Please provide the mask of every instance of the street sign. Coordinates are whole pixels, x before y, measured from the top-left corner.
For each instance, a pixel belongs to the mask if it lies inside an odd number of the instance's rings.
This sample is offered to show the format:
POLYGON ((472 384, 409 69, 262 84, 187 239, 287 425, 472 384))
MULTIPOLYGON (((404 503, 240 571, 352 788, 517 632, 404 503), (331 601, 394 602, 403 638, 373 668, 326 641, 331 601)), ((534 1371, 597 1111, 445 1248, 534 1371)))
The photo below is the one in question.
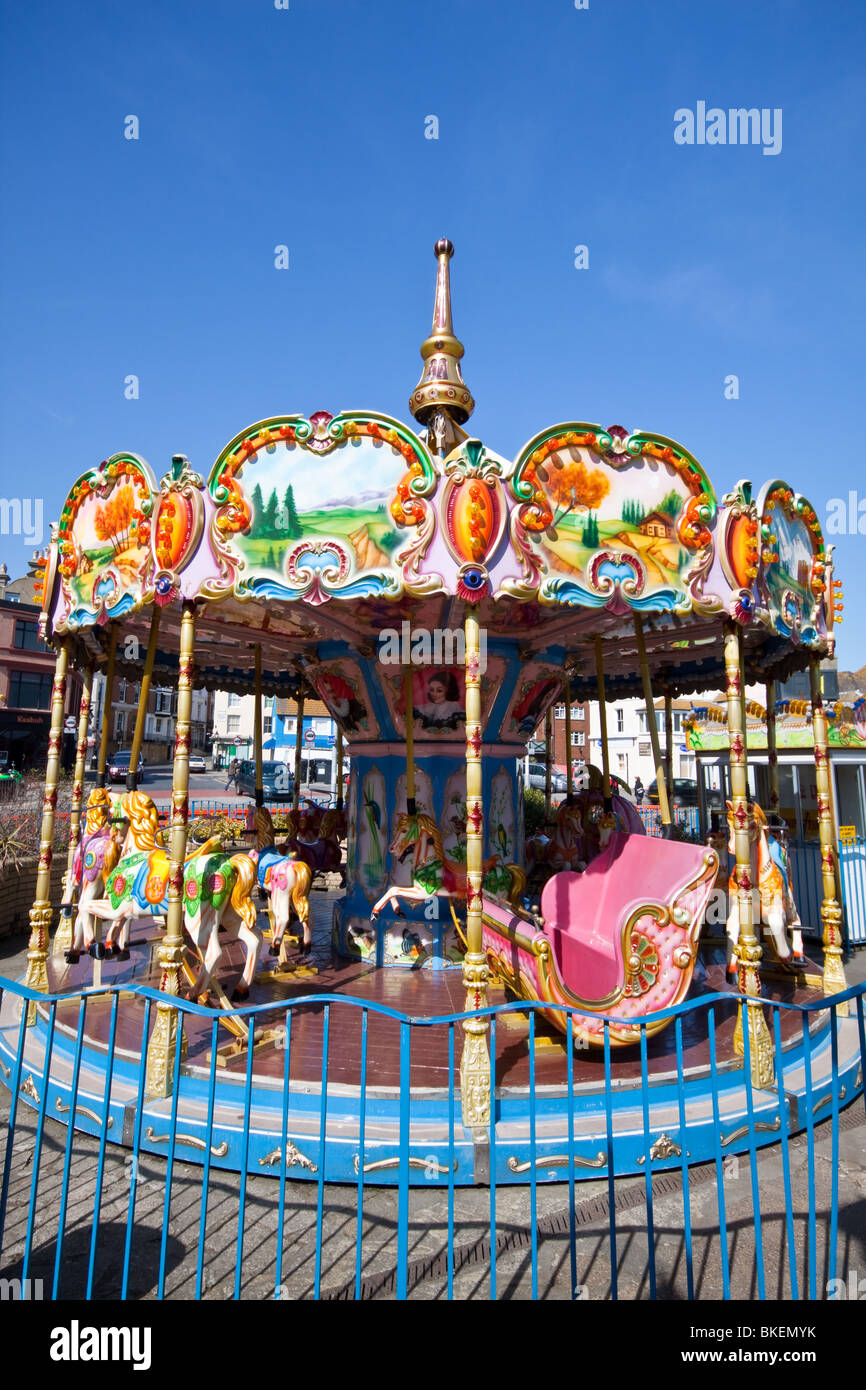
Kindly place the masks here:
POLYGON ((839 826, 839 840, 845 842, 852 842, 856 840, 856 826, 839 826))
POLYGON ((312 729, 308 729, 304 735, 304 740, 307 744, 311 745, 315 743, 316 735, 312 729))
POLYGON ((74 734, 76 731, 76 720, 74 716, 68 716, 65 721, 64 726, 64 732, 67 734, 74 734))

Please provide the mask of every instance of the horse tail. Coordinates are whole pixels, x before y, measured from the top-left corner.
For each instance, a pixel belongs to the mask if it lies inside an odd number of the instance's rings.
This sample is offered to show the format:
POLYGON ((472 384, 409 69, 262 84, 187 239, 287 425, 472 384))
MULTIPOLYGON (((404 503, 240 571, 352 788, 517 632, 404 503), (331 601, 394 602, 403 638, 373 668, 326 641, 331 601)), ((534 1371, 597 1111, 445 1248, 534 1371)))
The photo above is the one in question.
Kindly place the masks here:
POLYGON ((514 906, 518 906, 526 886, 526 874, 522 867, 512 862, 505 864, 510 880, 509 902, 514 906))
POLYGON ((298 917, 304 927, 306 926, 309 914, 309 904, 308 897, 312 876, 311 868, 301 860, 296 860, 292 865, 295 875, 295 881, 292 891, 292 902, 298 917))
POLYGON ((256 909, 251 894, 257 880, 256 865, 247 854, 239 853, 230 858, 229 863, 235 871, 235 880, 232 890, 230 902, 232 907, 248 928, 256 930, 256 909))
POLYGON ((121 855, 121 846, 112 836, 106 846, 102 869, 102 874, 103 882, 106 883, 108 876, 113 870, 119 862, 121 855))

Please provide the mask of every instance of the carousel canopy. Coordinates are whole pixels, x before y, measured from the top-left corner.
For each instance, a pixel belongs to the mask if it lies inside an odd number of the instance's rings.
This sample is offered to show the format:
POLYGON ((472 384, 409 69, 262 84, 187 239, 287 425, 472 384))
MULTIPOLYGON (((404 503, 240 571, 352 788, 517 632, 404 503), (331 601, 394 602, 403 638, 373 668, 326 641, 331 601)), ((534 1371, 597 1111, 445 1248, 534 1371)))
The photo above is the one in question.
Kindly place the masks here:
MULTIPOLYGON (((542 710, 560 694, 564 670, 579 701, 596 695, 596 636, 602 640, 608 697, 640 693, 635 616, 641 616, 654 686, 678 695, 721 685, 725 623, 741 624, 748 680, 783 679, 814 655, 832 654, 834 606, 832 567, 815 510, 792 486, 772 478, 755 493, 746 480, 721 499, 703 467, 687 449, 664 435, 569 419, 539 431, 510 461, 463 431, 475 405, 460 369, 463 347, 452 331, 449 278, 450 242, 439 242, 433 328, 422 346, 423 372, 409 404, 424 433, 376 411, 275 415, 236 433, 205 475, 179 454, 159 482, 143 457, 119 452, 83 474, 70 489, 45 562, 42 591, 45 630, 52 640, 73 635, 81 658, 104 656, 109 640, 117 640, 118 671, 138 668, 155 606, 160 609, 156 678, 173 679, 182 601, 197 605, 196 681, 211 688, 250 689, 253 643, 262 645, 263 691, 288 696, 315 690, 341 719, 371 664, 448 663, 436 644, 461 631, 466 604, 477 605, 491 678, 486 714, 495 711, 495 669, 513 663, 532 674, 542 710)), ((367 711, 379 728, 401 733, 398 712, 381 706, 367 711)), ((502 736, 516 732, 515 697, 501 712, 502 736)))

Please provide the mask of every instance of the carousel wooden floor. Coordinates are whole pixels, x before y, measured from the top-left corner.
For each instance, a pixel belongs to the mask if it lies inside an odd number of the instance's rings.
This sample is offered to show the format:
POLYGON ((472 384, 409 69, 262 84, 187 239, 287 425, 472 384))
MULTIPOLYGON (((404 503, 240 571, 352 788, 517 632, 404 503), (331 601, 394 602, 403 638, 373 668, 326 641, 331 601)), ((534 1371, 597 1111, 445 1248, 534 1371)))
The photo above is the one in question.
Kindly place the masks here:
MULTIPOLYGON (((314 951, 308 960, 319 972, 305 978, 270 974, 271 959, 265 955, 250 997, 254 1004, 303 999, 322 994, 338 994, 363 1003, 381 1004, 417 1020, 462 1012, 465 1004, 460 969, 378 969, 368 964, 333 960, 330 948, 331 894, 313 895, 314 951)), ((355 1087, 361 1083, 362 1008, 336 1003, 328 1007, 328 1083, 355 1087)), ((318 1003, 292 1010, 290 1070, 292 1082, 318 1084, 322 1078, 325 1005, 318 1003)), ((496 1029, 496 1085, 502 1087, 528 1086, 531 1069, 528 1016, 519 1012, 499 1018, 496 1029)), ((448 1025, 412 1026, 410 1080, 413 1089, 447 1086, 449 1070, 448 1025)), ((391 1088, 400 1086, 400 1023, 368 1011, 367 1086, 391 1088)), ((567 1078, 565 1039, 539 1016, 536 1020, 534 1068, 536 1086, 562 1086, 567 1078)), ((103 962, 103 982, 158 985, 158 933, 152 930, 149 939, 133 940, 131 960, 127 963, 103 962)), ((145 1013, 143 1000, 128 995, 120 1000, 116 1043, 118 1051, 137 1058, 140 1054, 145 1013)), ((684 1069, 708 1067, 707 1009, 683 1016, 684 1069)), ((672 1024, 648 1042, 648 1073, 657 1077, 676 1070, 676 1035, 672 1024)), ((50 986, 57 993, 89 986, 92 962, 84 956, 76 967, 54 958, 49 960, 50 986)), ((188 1042, 187 1066, 208 1067, 210 1058, 211 1022, 188 1015, 185 1023, 188 1042)), ((717 1063, 730 1065, 736 1011, 729 1006, 715 1005, 717 1063)), ((717 961, 699 962, 690 996, 728 990, 721 953, 717 961)), ((110 1002, 96 997, 88 1004, 86 1030, 90 1042, 104 1046, 109 1035, 110 1002)), ((576 1051, 574 1055, 574 1085, 604 1082, 603 1052, 576 1051)), ((613 1049, 613 1080, 633 1083, 642 1073, 638 1047, 613 1049)), ((255 1075, 283 1077, 285 1052, 274 1045, 258 1048, 253 1056, 255 1075)), ((765 997, 800 1003, 817 998, 815 991, 797 989, 793 982, 764 982, 765 997)), ((229 948, 221 982, 229 995, 241 973, 244 952, 236 945, 229 948)), ((58 1008, 57 1026, 73 1031, 78 1023, 78 1004, 72 1001, 58 1008)), ((782 1010, 782 1041, 794 1038, 801 1031, 800 1015, 782 1010)), ((225 1072, 246 1073, 246 1052, 220 1060, 225 1072)), ((258 1015, 257 1030, 282 1025, 284 1010, 258 1015)), ((493 985, 489 1001, 493 1005, 507 1002, 504 988, 493 985)), ((454 1054, 459 1064, 462 1028, 455 1026, 454 1054)), ((233 1042, 226 1029, 219 1028, 219 1046, 233 1042)))

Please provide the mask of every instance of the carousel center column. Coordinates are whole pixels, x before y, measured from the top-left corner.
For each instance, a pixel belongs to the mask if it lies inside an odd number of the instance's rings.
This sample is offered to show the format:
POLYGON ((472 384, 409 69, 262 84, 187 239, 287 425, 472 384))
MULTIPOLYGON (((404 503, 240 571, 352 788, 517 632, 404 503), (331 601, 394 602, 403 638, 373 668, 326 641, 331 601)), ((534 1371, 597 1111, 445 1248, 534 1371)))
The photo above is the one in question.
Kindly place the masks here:
MULTIPOLYGON (((465 616, 466 692, 466 756, 467 820, 466 877, 467 899, 466 938, 468 948, 464 959, 463 976, 466 992, 466 1011, 483 1009, 487 1002, 488 967, 483 947, 482 901, 483 841, 481 686, 478 610, 470 605, 465 616)), ((463 1124, 470 1129, 484 1128, 490 1124, 491 1089, 491 1066, 487 1041, 487 1018, 476 1018, 464 1022, 464 1041, 460 1069, 463 1124)))
POLYGON ((158 1004, 156 1020, 147 1050, 146 1091, 148 1098, 165 1098, 171 1093, 178 1026, 178 1010, 170 1001, 179 995, 180 972, 184 954, 183 920, 184 870, 186 854, 188 819, 189 758, 195 628, 195 608, 193 600, 184 600, 181 623, 175 748, 174 757, 166 929, 159 953, 161 971, 159 989, 167 1000, 158 1004))
MULTIPOLYGON (((762 949, 754 930, 752 906, 753 902, 752 861, 751 853, 753 816, 749 806, 745 732, 741 694, 740 632, 733 621, 726 630, 724 653, 725 657, 732 815, 734 824, 735 860, 739 923, 737 947, 738 987, 741 995, 760 996, 761 988, 758 970, 762 949)), ((769 1087, 775 1078, 772 1042, 761 1005, 744 1003, 739 1007, 733 1042, 736 1056, 745 1056, 744 1017, 748 1031, 751 1081, 754 1087, 769 1087)))
MULTIPOLYGON (((65 637, 58 652, 52 689, 50 727, 40 839, 40 849, 35 898, 29 916, 31 930, 28 944, 27 965, 24 983, 30 989, 44 993, 49 993, 46 961, 48 956, 52 909, 50 899, 51 870, 61 742, 71 639, 65 637)), ((36 1023, 36 1005, 32 1002, 27 1005, 27 1025, 36 1023)))
MULTIPOLYGON (((824 957, 823 986, 825 995, 835 994, 847 988, 842 961, 841 936, 841 909, 836 894, 836 855, 837 833, 833 815, 828 754, 827 720, 822 700, 819 657, 811 657, 809 666, 818 813, 818 824, 822 874, 823 896, 821 907, 824 957)), ((847 1017, 849 1010, 846 1002, 837 1006, 837 1012, 840 1017, 847 1017)))

